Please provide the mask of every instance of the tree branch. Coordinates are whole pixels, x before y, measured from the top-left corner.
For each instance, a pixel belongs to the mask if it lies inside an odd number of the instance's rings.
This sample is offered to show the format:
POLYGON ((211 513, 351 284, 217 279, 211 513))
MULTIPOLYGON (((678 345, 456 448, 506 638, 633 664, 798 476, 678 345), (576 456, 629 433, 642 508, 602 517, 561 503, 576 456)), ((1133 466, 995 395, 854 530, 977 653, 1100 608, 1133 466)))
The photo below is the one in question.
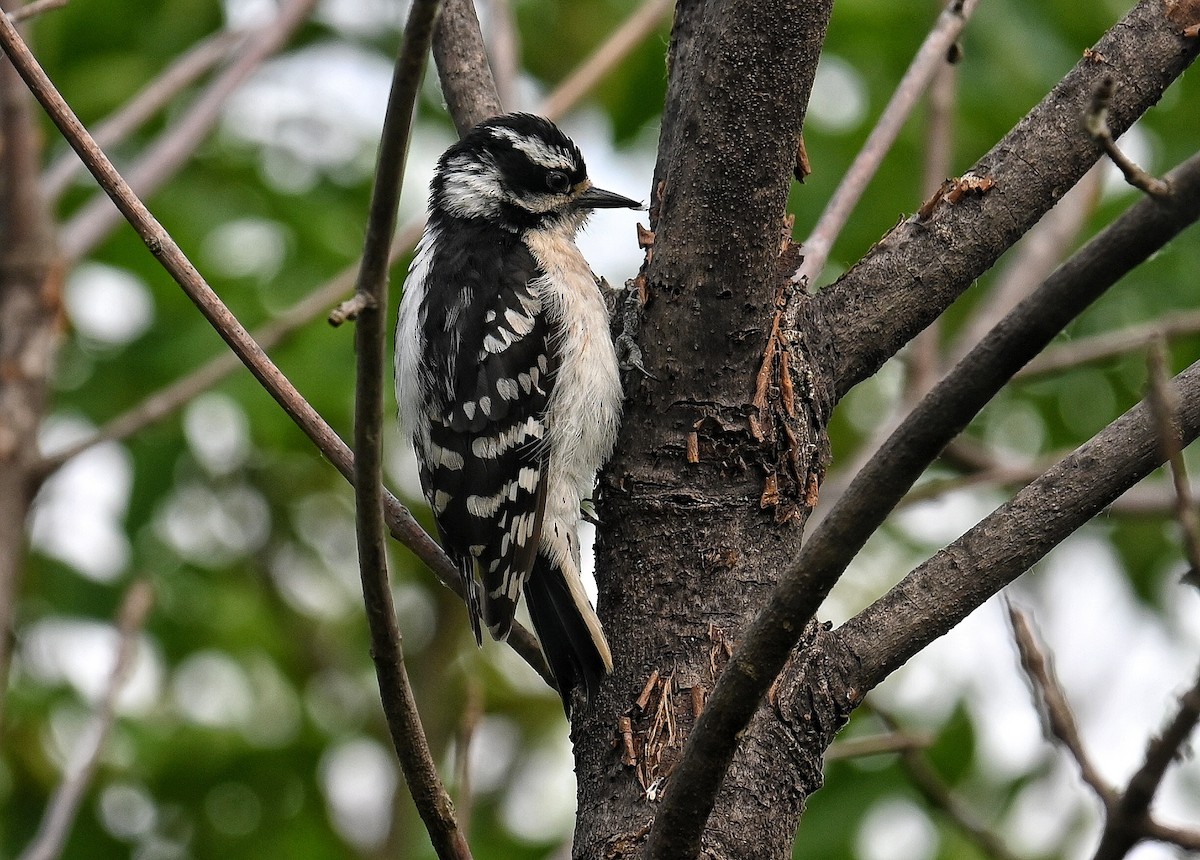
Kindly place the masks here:
POLYGON ((542 115, 552 119, 560 118, 587 93, 623 59, 652 33, 673 5, 672 0, 646 0, 566 79, 550 93, 539 110, 542 115))
POLYGON ((1118 357, 1135 350, 1143 349, 1154 336, 1172 337, 1200 333, 1200 311, 1179 310, 1164 318, 1067 342, 1050 348, 1034 359, 1015 376, 1016 380, 1024 381, 1090 363, 1118 357))
POLYGON ((1066 749, 1078 766, 1083 781, 1090 786, 1106 807, 1115 801, 1116 793, 1112 786, 1102 777, 1084 746, 1073 710, 1028 617, 1010 601, 1005 601, 1013 638, 1018 650, 1021 666, 1030 683, 1038 713, 1043 716, 1051 740, 1057 739, 1066 749))
POLYGON ((978 4, 978 0, 950 0, 935 22, 863 146, 827 204, 811 234, 804 242, 804 260, 793 276, 795 282, 813 285, 823 269, 834 243, 895 140, 904 124, 940 67, 946 63, 948 51, 958 38, 978 4))
MULTIPOLYGON (((944 634, 997 591, 1017 577, 1162 462, 1154 419, 1144 401, 1123 415, 938 554, 909 574, 901 583, 841 627, 837 634, 860 661, 856 692, 862 696, 930 642, 944 634)), ((1177 377, 1172 386, 1182 406, 1178 415, 1182 440, 1189 442, 1200 435, 1200 366, 1197 362, 1177 377)))
POLYGON ((1182 532, 1185 556, 1192 570, 1200 572, 1200 523, 1192 496, 1175 416, 1179 408, 1168 385, 1169 377, 1165 341, 1157 337, 1152 343, 1148 358, 1149 385, 1148 398, 1153 410, 1159 431, 1160 450, 1170 469, 1175 496, 1174 514, 1182 532))
POLYGON ((1125 790, 1108 809, 1104 832, 1093 860, 1121 860, 1135 844, 1147 837, 1182 845, 1194 849, 1200 844, 1200 834, 1163 827, 1150 817, 1150 805, 1169 766, 1180 757, 1188 738, 1200 720, 1200 675, 1192 687, 1180 697, 1176 713, 1163 731, 1148 743, 1143 764, 1131 778, 1125 790))
POLYGON ((62 8, 68 5, 69 0, 33 0, 6 14, 11 22, 18 23, 29 20, 46 12, 62 8))
MULTIPOLYGON (((265 25, 250 39, 237 59, 206 89, 175 126, 169 129, 150 146, 130 170, 128 182, 139 196, 148 196, 155 191, 181 167, 210 132, 229 96, 269 57, 281 49, 296 29, 308 18, 316 4, 316 0, 287 0, 274 20, 265 25)), ((60 249, 69 260, 78 260, 90 253, 121 220, 121 213, 99 194, 72 216, 62 227, 59 234, 60 249)))
POLYGON ((388 298, 388 265, 414 110, 441 0, 417 0, 411 7, 395 68, 384 120, 362 258, 355 291, 362 300, 356 319, 355 453, 354 478, 358 556, 365 607, 382 703, 392 740, 410 792, 439 858, 469 860, 471 853, 454 817, 453 805, 436 770, 409 682, 389 581, 382 504, 382 420, 388 298))
POLYGON ((480 122, 504 112, 491 71, 476 12, 472 0, 446 0, 435 33, 433 51, 444 97, 460 137, 480 122))
POLYGON ((132 585, 124 597, 117 619, 118 641, 112 669, 101 699, 96 708, 89 726, 65 770, 63 781, 54 791, 34 839, 20 856, 19 860, 52 860, 61 856, 85 793, 93 778, 116 718, 116 705, 133 667, 138 635, 153 604, 153 591, 148 581, 139 580, 132 585))
POLYGON ((1108 112, 1116 81, 1109 75, 1100 79, 1093 91, 1091 103, 1085 115, 1085 127, 1094 140, 1101 146, 1110 159, 1119 169, 1129 184, 1153 196, 1166 196, 1169 192, 1168 184, 1152 176, 1134 162, 1119 148, 1107 123, 1108 112))
POLYGON ((927 207, 926 217, 912 217, 895 228, 843 277, 813 298, 809 310, 827 336, 818 348, 834 386, 835 400, 876 370, 905 343, 938 316, 1053 205, 1095 163, 1100 150, 1078 123, 1062 119, 1085 109, 1097 79, 1109 73, 1120 83, 1110 106, 1110 124, 1117 135, 1157 101, 1166 87, 1190 65, 1200 48, 1196 41, 1185 39, 1166 13, 1162 0, 1141 0, 1005 138, 980 160, 969 173, 968 193, 956 199, 949 195, 927 207), (1097 55, 1107 58, 1103 64, 1092 58, 1097 55))

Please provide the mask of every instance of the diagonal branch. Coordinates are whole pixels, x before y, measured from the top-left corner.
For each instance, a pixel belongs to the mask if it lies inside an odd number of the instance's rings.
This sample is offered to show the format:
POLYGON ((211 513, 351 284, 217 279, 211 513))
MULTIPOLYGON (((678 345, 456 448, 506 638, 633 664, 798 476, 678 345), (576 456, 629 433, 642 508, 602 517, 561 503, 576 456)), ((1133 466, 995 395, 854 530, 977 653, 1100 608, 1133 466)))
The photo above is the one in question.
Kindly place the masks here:
POLYGON ((540 109, 541 113, 551 119, 561 117, 587 93, 654 30, 674 4, 670 0, 646 0, 559 86, 547 97, 540 109))
POLYGON ((1038 711, 1045 719, 1045 729, 1065 747, 1078 766, 1082 779, 1096 794, 1107 807, 1116 800, 1116 792, 1100 773, 1084 745, 1074 713, 1050 661, 1027 615, 1006 599, 1005 604, 1023 670, 1031 685, 1038 711))
POLYGON ((1150 805, 1168 768, 1184 751, 1187 740, 1200 720, 1200 675, 1191 688, 1180 697, 1176 713, 1161 733, 1149 741, 1143 762, 1115 803, 1109 806, 1103 835, 1093 860, 1121 860, 1138 841, 1147 838, 1176 843, 1196 850, 1200 837, 1195 831, 1176 831, 1158 824, 1150 816, 1150 805))
POLYGON ((93 715, 92 722, 67 767, 63 782, 54 790, 35 838, 20 856, 20 860, 53 860, 61 856, 85 793, 94 776, 109 736, 115 723, 117 703, 132 670, 139 633, 153 604, 153 590, 148 581, 139 579, 130 587, 122 602, 117 621, 118 642, 113 664, 103 695, 93 715))
POLYGON ((1200 311, 1180 310, 1164 318, 1066 342, 1046 350, 1022 369, 1015 378, 1022 381, 1091 363, 1119 357, 1129 352, 1143 349, 1152 338, 1159 336, 1170 338, 1200 332, 1200 311))
POLYGON ((718 679, 704 711, 690 737, 673 778, 688 786, 714 786, 689 791, 688 803, 710 804, 736 749, 737 739, 797 642, 804 627, 846 566, 932 459, 996 393, 1026 359, 1037 353, 1054 335, 1124 273, 1133 268, 1200 215, 1200 156, 1195 156, 1171 175, 1178 181, 1174 206, 1166 207, 1147 199, 1140 201, 1064 265, 996 328, 919 404, 859 474, 802 549, 797 560, 781 578, 765 607, 744 633, 736 653, 718 679))
POLYGON ((834 400, 871 374, 941 313, 1052 206, 1096 161, 1101 150, 1077 121, 1067 121, 1085 108, 1098 78, 1111 74, 1119 84, 1110 105, 1109 125, 1119 135, 1158 100, 1165 88, 1191 64, 1200 49, 1200 43, 1184 38, 1179 27, 1170 20, 1162 0, 1141 0, 1019 124, 972 168, 964 196, 949 195, 924 207, 923 217, 912 217, 895 228, 843 277, 814 297, 809 310, 826 339, 814 344, 833 381, 834 400))
POLYGON ((1182 532, 1185 555, 1192 570, 1200 571, 1200 522, 1192 496, 1182 449, 1175 420, 1178 404, 1173 398, 1167 382, 1168 378, 1165 340, 1160 337, 1152 341, 1148 359, 1149 381, 1149 399, 1155 414, 1159 429, 1161 451, 1170 468, 1175 497, 1175 515, 1182 532))
MULTIPOLYGON (((1150 407, 1142 402, 1115 421, 938 554, 914 570, 892 590, 842 626, 837 634, 860 661, 857 691, 866 693, 929 643, 944 634, 1005 585, 1015 579, 1162 462, 1157 430, 1150 407)), ((1178 416, 1181 439, 1186 443, 1200 435, 1200 366, 1197 362, 1175 378, 1172 388, 1181 405, 1178 416)))
MULTIPOLYGON (((129 184, 142 197, 150 195, 178 170, 210 132, 229 96, 269 57, 281 49, 296 29, 306 21, 316 4, 316 0, 287 0, 274 20, 266 24, 248 43, 236 60, 212 83, 183 116, 177 124, 162 135, 142 156, 129 173, 129 184)), ((119 222, 122 213, 112 207, 109 201, 98 195, 67 221, 60 231, 59 242, 63 254, 70 260, 77 260, 90 253, 119 222)))

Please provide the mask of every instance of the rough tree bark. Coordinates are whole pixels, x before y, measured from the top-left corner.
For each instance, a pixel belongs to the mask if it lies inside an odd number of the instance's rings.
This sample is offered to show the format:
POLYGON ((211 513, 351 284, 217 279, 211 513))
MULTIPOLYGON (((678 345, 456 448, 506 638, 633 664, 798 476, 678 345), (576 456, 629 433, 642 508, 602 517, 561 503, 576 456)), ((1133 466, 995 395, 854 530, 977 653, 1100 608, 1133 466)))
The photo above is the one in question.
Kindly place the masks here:
MULTIPOLYGON (((778 569, 797 553, 810 492, 823 470, 825 402, 802 384, 801 353, 791 352, 797 383, 792 415, 769 405, 761 421, 752 399, 764 345, 795 256, 781 253, 786 204, 803 116, 832 4, 791 1, 764 4, 682 3, 676 11, 668 98, 658 160, 659 190, 652 201, 654 254, 645 276, 649 301, 641 334, 650 379, 628 378, 626 410, 617 456, 603 474, 598 508, 603 525, 597 548, 598 583, 617 670, 597 703, 573 728, 581 796, 574 852, 583 859, 634 856, 654 814, 641 783, 610 744, 618 735, 618 719, 632 706, 653 672, 671 681, 675 743, 640 752, 644 782, 667 776, 694 716, 692 691, 701 696, 727 658, 724 649, 762 604, 778 569), (763 499, 768 474, 777 490, 763 499)), ((765 713, 747 731, 736 765, 723 788, 706 845, 715 857, 778 857, 788 854, 807 786, 819 778, 819 756, 806 755, 780 721, 765 713)), ((645 731, 657 714, 631 714, 633 731, 645 731)))

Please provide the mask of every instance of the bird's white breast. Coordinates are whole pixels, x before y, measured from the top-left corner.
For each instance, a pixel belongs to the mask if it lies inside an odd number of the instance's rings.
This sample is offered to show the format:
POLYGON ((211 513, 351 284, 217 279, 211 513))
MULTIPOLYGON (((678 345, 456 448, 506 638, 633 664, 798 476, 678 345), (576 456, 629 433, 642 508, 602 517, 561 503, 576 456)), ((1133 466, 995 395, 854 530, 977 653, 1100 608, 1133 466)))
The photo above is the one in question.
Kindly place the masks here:
POLYGON ((551 345, 561 360, 546 416, 551 455, 549 474, 558 478, 548 489, 547 516, 560 516, 572 523, 578 519, 578 501, 591 495, 595 473, 612 452, 620 421, 622 395, 618 364, 609 329, 608 311, 592 271, 573 241, 573 225, 563 225, 562 229, 530 230, 523 238, 545 275, 535 282, 553 332, 551 345))

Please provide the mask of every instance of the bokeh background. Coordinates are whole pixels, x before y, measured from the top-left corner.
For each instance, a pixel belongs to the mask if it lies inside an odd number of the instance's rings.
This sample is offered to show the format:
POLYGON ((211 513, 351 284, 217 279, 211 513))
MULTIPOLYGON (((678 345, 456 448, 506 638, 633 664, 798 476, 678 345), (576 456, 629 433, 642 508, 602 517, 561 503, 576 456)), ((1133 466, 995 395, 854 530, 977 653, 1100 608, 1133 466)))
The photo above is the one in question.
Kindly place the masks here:
MULTIPOLYGON (((240 370, 128 441, 100 443, 68 462, 42 489, 33 514, 0 762, 0 856, 15 857, 30 839, 102 696, 119 638, 112 619, 132 582, 149 579, 156 593, 111 736, 66 850, 67 858, 432 858, 397 769, 382 722, 359 597, 350 490, 250 377, 240 370)), ((217 128, 149 204, 239 318, 250 326, 267 322, 352 264, 360 251, 374 155, 405 3, 388 0, 321 0, 311 21, 226 101, 217 128)), ((1186 569, 1160 472, 1134 504, 1101 515, 1010 590, 1039 625, 1101 772, 1122 784, 1200 662, 1200 597, 1180 579, 1186 569)), ((505 647, 474 648, 462 605, 400 546, 392 547, 392 573, 410 675, 435 755, 456 798, 467 780, 476 858, 565 858, 575 803, 569 739, 557 698, 505 647)), ((1022 858, 1090 857, 1100 812, 1067 756, 1046 742, 998 602, 991 601, 877 691, 876 706, 928 741, 923 757, 955 795, 1022 858)), ((66 276, 66 327, 42 446, 59 450, 221 352, 222 344, 129 228, 117 227, 66 276)), ((85 122, 93 125, 122 105, 179 54, 214 32, 259 26, 277 12, 271 0, 75 0, 30 26, 35 52, 85 122)), ((958 76, 950 173, 959 174, 1003 135, 1131 5, 1117 1, 987 0, 967 29, 958 76)), ((805 237, 939 11, 935 1, 838 0, 808 116, 805 142, 814 173, 791 194, 797 240, 805 237)), ((986 856, 910 779, 901 758, 888 754, 834 761, 798 832, 796 858, 927 860, 986 856)), ((1143 396, 1144 348, 1120 356, 1009 386, 968 430, 970 441, 1017 473, 1077 445, 1143 396)), ((669 16, 561 121, 580 146, 598 185, 647 200, 665 81, 669 16)), ((869 544, 821 613, 835 622, 848 617, 1004 500, 1012 487, 998 480, 957 487, 953 463, 930 471, 927 499, 905 506, 869 544)), ((479 0, 485 31, 516 53, 512 108, 531 109, 638 7, 632 0, 479 0)), ((1178 320, 1197 307, 1200 243, 1192 230, 1116 287, 1072 326, 1062 344, 1156 319, 1178 320)), ((921 109, 908 124, 836 246, 824 284, 921 203, 929 122, 921 109)), ((352 332, 315 319, 271 353, 282 369, 343 436, 349 438, 353 379, 352 332)), ((1148 169, 1161 172, 1193 153, 1200 138, 1200 81, 1184 77, 1121 142, 1148 169)), ((851 394, 834 415, 832 480, 857 458, 904 397, 905 363, 897 360, 851 394)), ((433 164, 454 133, 432 72, 423 85, 400 221, 420 216, 433 164)), ((636 213, 600 212, 580 242, 597 272, 617 285, 637 272, 636 213)), ((1190 758, 1171 771, 1157 806, 1165 821, 1200 822, 1200 769, 1190 758)), ((1135 200, 1138 193, 1105 174, 1066 253, 1135 200)), ((386 440, 388 482, 428 526, 410 453, 394 428, 386 440)), ((201 81, 110 152, 126 166, 200 93, 201 81)), ((949 353, 999 275, 989 274, 948 313, 938 336, 949 353)), ((81 175, 56 204, 64 226, 95 196, 93 184, 81 175)), ((1200 336, 1173 337, 1170 360, 1176 371, 1200 356, 1200 336)), ((882 718, 863 711, 844 733, 850 739, 882 732, 882 718)), ((1148 844, 1129 855, 1141 860, 1179 856, 1177 851, 1148 844)), ((46 163, 67 152, 46 121, 46 163)), ((408 259, 396 266, 394 304, 408 259)))

